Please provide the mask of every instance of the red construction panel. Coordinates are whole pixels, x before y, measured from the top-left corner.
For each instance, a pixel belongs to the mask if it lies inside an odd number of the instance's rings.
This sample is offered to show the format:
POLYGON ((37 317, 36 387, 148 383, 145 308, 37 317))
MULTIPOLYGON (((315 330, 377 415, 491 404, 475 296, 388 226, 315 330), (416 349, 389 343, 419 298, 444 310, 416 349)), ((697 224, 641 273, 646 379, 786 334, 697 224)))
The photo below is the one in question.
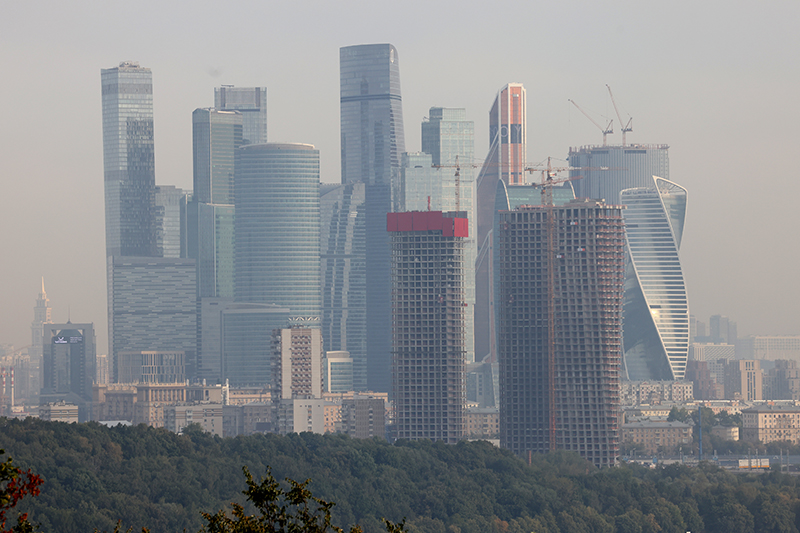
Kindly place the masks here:
POLYGON ((413 212, 413 231, 425 231, 429 229, 428 224, 428 212, 413 212))
POLYGON ((398 219, 397 231, 413 231, 413 220, 411 212, 404 212, 402 213, 397 213, 398 219))
POLYGON ((468 230, 469 226, 468 223, 468 219, 464 218, 454 218, 454 236, 461 237, 468 237, 468 230))
POLYGON ((450 218, 444 218, 442 221, 442 237, 454 237, 454 219, 450 218))
POLYGON ((387 213, 387 231, 392 232, 397 231, 398 225, 398 213, 387 213))
POLYGON ((443 216, 441 211, 431 211, 427 212, 428 218, 428 230, 440 230, 443 226, 443 216))

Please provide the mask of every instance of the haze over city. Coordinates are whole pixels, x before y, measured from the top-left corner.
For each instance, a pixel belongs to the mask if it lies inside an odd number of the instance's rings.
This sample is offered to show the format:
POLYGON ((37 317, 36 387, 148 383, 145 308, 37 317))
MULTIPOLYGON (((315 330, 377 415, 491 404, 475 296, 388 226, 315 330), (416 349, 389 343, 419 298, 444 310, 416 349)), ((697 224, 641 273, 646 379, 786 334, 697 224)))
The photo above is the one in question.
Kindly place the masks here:
POLYGON ((528 92, 528 162, 535 165, 550 156, 564 160, 569 147, 602 143, 602 133, 566 100, 573 99, 602 122, 602 116, 615 119, 610 144, 620 144, 619 125, 604 85, 610 84, 624 118, 634 117, 628 143, 661 143, 670 145, 670 178, 689 189, 688 211, 681 254, 692 313, 702 319, 719 312, 738 322, 740 334, 800 334, 800 286, 795 277, 800 258, 795 232, 800 220, 795 204, 800 192, 793 157, 798 144, 800 77, 795 67, 800 41, 794 27, 800 15, 797 3, 669 3, 503 2, 480 5, 414 2, 383 4, 356 2, 288 4, 234 2, 222 7, 180 3, 97 4, 78 0, 69 4, 5 3, 0 24, 0 55, 5 76, 1 91, 6 108, 0 132, 0 186, 3 194, 0 344, 29 345, 32 310, 43 276, 55 321, 95 322, 100 353, 106 353, 106 286, 100 72, 126 59, 153 70, 156 183, 192 189, 192 110, 213 105, 213 88, 225 84, 268 87, 269 140, 310 143, 320 150, 322 182, 334 183, 340 180, 339 103, 339 47, 356 44, 388 42, 398 47, 407 151, 420 150, 420 123, 431 106, 463 107, 475 125, 475 158, 482 160, 488 148, 488 110, 498 90, 508 82, 523 82, 528 92))

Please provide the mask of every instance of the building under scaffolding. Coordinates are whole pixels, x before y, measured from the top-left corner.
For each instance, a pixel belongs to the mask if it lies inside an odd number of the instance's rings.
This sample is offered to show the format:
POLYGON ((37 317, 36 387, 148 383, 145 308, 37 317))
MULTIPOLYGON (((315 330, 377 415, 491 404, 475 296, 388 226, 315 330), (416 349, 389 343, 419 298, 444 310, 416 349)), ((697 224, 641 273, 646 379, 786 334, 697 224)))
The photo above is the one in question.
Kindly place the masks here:
POLYGON ((558 206, 524 206, 500 213, 499 231, 495 241, 499 272, 499 289, 496 296, 499 309, 500 434, 501 445, 523 456, 559 449, 575 451, 598 466, 614 465, 618 454, 624 260, 624 226, 620 207, 607 205, 601 201, 580 199, 558 206))
POLYGON ((466 394, 465 375, 465 324, 466 302, 464 273, 465 241, 468 236, 468 220, 455 213, 425 212, 388 213, 387 225, 392 244, 392 371, 396 437, 414 440, 427 439, 455 443, 463 438, 466 394))

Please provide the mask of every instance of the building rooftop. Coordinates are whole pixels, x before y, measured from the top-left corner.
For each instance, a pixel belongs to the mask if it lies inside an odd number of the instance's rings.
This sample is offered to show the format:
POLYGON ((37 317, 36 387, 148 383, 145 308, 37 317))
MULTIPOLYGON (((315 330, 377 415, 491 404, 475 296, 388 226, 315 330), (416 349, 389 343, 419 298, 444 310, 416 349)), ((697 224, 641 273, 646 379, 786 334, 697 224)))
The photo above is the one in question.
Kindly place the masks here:
POLYGON ((635 428, 646 428, 650 429, 653 428, 657 429, 672 428, 690 428, 694 425, 681 422, 650 421, 634 422, 623 424, 622 428, 630 429, 635 428))

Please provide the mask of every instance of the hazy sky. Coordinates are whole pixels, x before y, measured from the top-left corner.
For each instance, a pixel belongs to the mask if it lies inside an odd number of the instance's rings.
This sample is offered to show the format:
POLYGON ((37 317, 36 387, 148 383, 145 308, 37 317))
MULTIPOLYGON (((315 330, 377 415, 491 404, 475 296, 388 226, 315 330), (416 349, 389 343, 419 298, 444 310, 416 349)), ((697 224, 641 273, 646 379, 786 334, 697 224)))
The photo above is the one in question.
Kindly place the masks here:
MULTIPOLYGON (((56 322, 66 321, 69 308, 73 322, 95 322, 100 353, 105 353, 107 328, 100 70, 131 59, 153 71, 157 183, 192 188, 191 112, 196 108, 212 106, 215 85, 268 86, 269 140, 312 143, 321 151, 322 181, 339 182, 339 47, 388 41, 398 47, 407 151, 420 150, 420 122, 431 106, 464 107, 476 130, 475 153, 482 159, 488 147, 488 110, 499 88, 509 82, 525 83, 528 106, 528 159, 532 164, 550 156, 565 159, 570 146, 601 143, 602 134, 566 100, 608 117, 615 115, 604 85, 610 84, 620 109, 634 118, 628 142, 670 144, 670 178, 689 189, 689 203, 682 253, 692 313, 705 319, 712 314, 726 314, 738 322, 740 334, 800 334, 800 229, 798 156, 800 151, 800 2, 688 1, 516 2, 359 1, 99 2, 83 0, 56 2, 0 0, 0 100, 5 108, 0 121, 0 250, 0 343, 27 346, 40 279, 43 275, 56 322)), ((621 143, 619 132, 608 142, 621 143)))

